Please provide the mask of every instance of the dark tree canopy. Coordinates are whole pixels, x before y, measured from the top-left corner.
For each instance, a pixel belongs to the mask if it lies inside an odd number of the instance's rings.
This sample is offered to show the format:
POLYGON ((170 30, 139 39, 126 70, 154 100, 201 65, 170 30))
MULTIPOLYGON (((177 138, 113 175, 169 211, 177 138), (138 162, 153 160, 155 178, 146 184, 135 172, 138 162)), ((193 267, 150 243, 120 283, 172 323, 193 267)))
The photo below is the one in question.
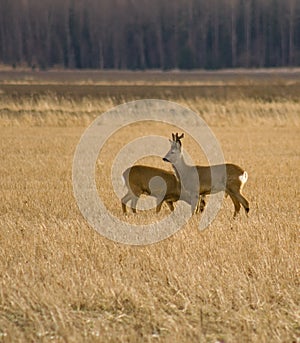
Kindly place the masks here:
POLYGON ((300 0, 292 0, 138 0, 0 0, 0 63, 43 68, 62 67, 66 68, 163 69, 177 68, 182 69, 203 68, 208 69, 242 67, 265 67, 300 66, 300 0))

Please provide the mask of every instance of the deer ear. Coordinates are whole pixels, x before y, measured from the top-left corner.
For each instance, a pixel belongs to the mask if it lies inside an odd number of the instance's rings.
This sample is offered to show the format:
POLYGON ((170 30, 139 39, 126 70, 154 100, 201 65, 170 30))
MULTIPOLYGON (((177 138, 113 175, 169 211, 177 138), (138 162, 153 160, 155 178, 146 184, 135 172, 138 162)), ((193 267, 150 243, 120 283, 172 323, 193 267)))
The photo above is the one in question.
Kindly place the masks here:
POLYGON ((173 132, 172 135, 172 140, 175 141, 175 136, 173 132))
POLYGON ((172 145, 173 141, 173 140, 169 139, 169 141, 172 145))

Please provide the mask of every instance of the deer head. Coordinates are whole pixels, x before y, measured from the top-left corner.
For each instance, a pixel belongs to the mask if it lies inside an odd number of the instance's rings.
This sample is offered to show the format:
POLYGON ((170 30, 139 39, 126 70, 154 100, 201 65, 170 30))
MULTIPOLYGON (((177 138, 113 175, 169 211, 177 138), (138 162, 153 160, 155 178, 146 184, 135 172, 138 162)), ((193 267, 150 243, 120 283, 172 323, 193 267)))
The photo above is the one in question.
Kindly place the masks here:
POLYGON ((179 137, 179 134, 177 132, 176 134, 172 133, 172 140, 169 140, 171 144, 171 147, 169 151, 163 159, 165 161, 174 164, 181 158, 182 150, 182 145, 181 140, 184 136, 183 132, 179 137))

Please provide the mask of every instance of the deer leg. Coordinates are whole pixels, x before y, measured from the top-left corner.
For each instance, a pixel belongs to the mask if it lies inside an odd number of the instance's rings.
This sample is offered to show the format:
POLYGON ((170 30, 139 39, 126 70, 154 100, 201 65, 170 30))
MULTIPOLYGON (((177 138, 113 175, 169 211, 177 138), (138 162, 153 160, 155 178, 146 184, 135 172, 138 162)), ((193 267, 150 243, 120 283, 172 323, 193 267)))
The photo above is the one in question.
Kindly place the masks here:
POLYGON ((199 209, 201 213, 204 211, 206 204, 205 199, 205 195, 201 195, 200 198, 200 207, 199 209))
POLYGON ((199 194, 192 194, 191 197, 191 209, 192 215, 196 214, 198 209, 199 198, 199 194))
POLYGON ((240 210, 240 204, 238 200, 236 199, 235 195, 231 194, 233 193, 228 193, 234 205, 235 210, 234 213, 233 218, 237 218, 236 217, 240 210))
POLYGON ((167 205, 169 208, 172 213, 174 210, 174 208, 173 201, 166 201, 167 205))
POLYGON ((239 192, 238 194, 237 192, 236 197, 238 200, 243 206, 246 212, 247 215, 249 211, 249 203, 239 192))
POLYGON ((163 202, 163 200, 160 201, 160 199, 158 197, 157 200, 156 213, 159 213, 161 209, 163 202))
POLYGON ((194 214, 195 213, 196 214, 200 213, 200 199, 199 199, 196 206, 194 214))
POLYGON ((200 195, 198 201, 196 208, 195 213, 202 213, 204 211, 206 204, 205 199, 205 195, 200 195))
POLYGON ((132 212, 135 213, 136 213, 136 208, 139 197, 138 196, 134 196, 132 199, 131 204, 132 212))
POLYGON ((131 195, 129 191, 125 196, 121 199, 122 211, 125 215, 126 211, 127 213, 126 208, 126 203, 131 199, 131 195))

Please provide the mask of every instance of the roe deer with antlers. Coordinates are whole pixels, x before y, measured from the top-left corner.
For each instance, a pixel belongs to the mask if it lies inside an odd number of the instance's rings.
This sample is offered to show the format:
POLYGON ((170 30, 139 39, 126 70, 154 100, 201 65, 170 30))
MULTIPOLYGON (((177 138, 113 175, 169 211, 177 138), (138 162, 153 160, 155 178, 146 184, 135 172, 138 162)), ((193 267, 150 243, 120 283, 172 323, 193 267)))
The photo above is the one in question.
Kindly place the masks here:
POLYGON ((193 215, 197 210, 199 197, 223 191, 230 196, 235 208, 234 216, 235 218, 238 213, 242 204, 247 214, 249 211, 249 203, 243 196, 241 193, 242 189, 248 178, 247 172, 237 165, 227 163, 223 165, 203 166, 191 166, 186 163, 183 157, 181 140, 184 136, 184 133, 179 136, 178 133, 172 134, 171 147, 169 151, 163 159, 165 161, 171 163, 177 176, 186 192, 190 194, 190 201, 193 215), (199 184, 193 180, 193 173, 195 173, 195 167, 198 175, 195 176, 199 178, 199 184), (199 185, 199 192, 195 189, 197 184, 199 185), (211 183, 213 179, 214 184, 211 183))
MULTIPOLYGON (((134 214, 136 211, 137 201, 142 194, 152 196, 156 198, 156 213, 160 212, 163 202, 166 202, 170 210, 174 212, 174 207, 173 203, 179 200, 182 200, 190 204, 190 195, 183 190, 181 195, 181 187, 180 183, 174 174, 171 172, 157 168, 141 165, 135 165, 125 170, 122 176, 128 191, 125 196, 121 200, 123 213, 126 213, 126 203, 131 200, 131 207, 134 214)), ((200 198, 198 210, 203 211, 205 206, 205 202, 204 198, 200 198)))

